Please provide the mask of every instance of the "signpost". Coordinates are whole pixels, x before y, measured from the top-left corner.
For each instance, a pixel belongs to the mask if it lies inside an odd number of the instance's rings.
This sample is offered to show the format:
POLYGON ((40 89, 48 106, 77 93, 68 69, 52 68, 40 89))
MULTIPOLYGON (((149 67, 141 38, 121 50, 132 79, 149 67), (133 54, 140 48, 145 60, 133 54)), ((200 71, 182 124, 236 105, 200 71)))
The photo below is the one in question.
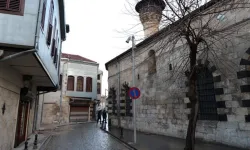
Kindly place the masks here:
POLYGON ((134 125, 134 143, 136 143, 136 105, 135 100, 139 98, 140 96, 140 91, 137 87, 133 87, 129 89, 128 94, 131 98, 133 102, 133 117, 134 123, 133 121, 134 125))

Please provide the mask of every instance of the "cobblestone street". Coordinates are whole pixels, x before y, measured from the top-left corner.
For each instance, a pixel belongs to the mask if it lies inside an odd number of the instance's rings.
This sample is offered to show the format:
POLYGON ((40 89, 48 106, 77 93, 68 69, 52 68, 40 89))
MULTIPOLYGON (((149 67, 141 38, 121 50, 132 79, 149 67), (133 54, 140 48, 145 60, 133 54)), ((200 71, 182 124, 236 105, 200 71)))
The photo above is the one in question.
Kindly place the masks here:
POLYGON ((87 124, 83 124, 72 126, 66 126, 59 129, 58 134, 55 134, 50 142, 47 147, 47 150, 129 150, 129 148, 128 148, 118 141, 106 133, 101 130, 100 129, 100 125, 96 126, 96 124, 94 123, 85 123, 87 124))

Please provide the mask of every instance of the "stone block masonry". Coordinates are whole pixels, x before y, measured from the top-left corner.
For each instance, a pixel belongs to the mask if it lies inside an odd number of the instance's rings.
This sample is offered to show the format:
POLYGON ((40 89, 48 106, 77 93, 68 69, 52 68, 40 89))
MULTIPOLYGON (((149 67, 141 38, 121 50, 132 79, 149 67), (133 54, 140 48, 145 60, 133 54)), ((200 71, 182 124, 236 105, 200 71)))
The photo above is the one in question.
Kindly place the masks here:
MULTIPOLYGON (((189 100, 186 95, 188 89, 184 84, 187 80, 183 72, 176 70, 180 61, 180 52, 176 51, 170 55, 167 48, 163 51, 159 41, 163 41, 169 37, 166 36, 155 37, 142 44, 137 46, 135 53, 137 57, 135 73, 136 72, 135 86, 142 90, 141 97, 136 102, 136 106, 137 110, 136 114, 137 128, 140 131, 176 137, 185 139, 187 130, 191 105, 189 100), (155 63, 156 72, 151 73, 152 68, 149 67, 155 63), (151 50, 155 50, 155 56, 148 56, 151 50), (172 70, 168 67, 172 63, 172 70)), ((207 101, 212 100, 213 109, 208 108, 216 115, 212 117, 200 111, 199 116, 204 115, 204 119, 200 117, 197 123, 196 138, 207 141, 222 143, 228 145, 250 149, 249 126, 250 128, 250 92, 249 72, 248 74, 250 64, 248 59, 250 55, 250 44, 243 41, 241 43, 240 34, 244 35, 247 28, 241 28, 235 37, 233 34, 235 47, 229 47, 218 54, 218 60, 223 60, 227 59, 232 62, 224 62, 229 64, 232 70, 226 70, 225 64, 219 63, 213 59, 209 60, 209 64, 207 65, 207 69, 211 78, 207 87, 209 91, 205 91, 203 94, 207 94, 207 101)), ((118 97, 122 98, 117 91, 125 81, 130 87, 132 82, 132 68, 130 53, 124 55, 107 64, 107 69, 109 73, 109 88, 114 88, 116 95, 111 101, 118 102, 118 97), (116 60, 122 67, 119 73, 116 60), (121 84, 117 85, 119 79, 121 84), (120 78, 117 77, 120 72, 120 78)), ((125 128, 133 129, 133 124, 132 117, 128 116, 121 116, 121 126, 125 128)), ((113 125, 117 126, 119 119, 116 114, 109 110, 109 114, 113 125)), ((242 12, 236 16, 247 17, 248 13, 242 12)), ((118 104, 110 102, 110 108, 118 107, 118 104)), ((178 45, 178 48, 182 49, 182 45, 178 45)), ((201 62, 205 67, 205 61, 201 62)), ((202 107, 204 111, 207 107, 202 107)), ((246 27, 250 28, 249 23, 246 27)), ((228 22, 231 24, 234 22, 228 22)), ((202 97, 201 93, 199 96, 202 97)))

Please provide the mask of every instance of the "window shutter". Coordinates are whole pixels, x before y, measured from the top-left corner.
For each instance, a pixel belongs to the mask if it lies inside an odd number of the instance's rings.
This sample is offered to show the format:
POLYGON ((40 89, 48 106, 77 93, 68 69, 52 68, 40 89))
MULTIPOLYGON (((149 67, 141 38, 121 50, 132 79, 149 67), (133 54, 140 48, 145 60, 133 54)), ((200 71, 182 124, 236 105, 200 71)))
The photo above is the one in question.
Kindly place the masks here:
POLYGON ((74 76, 68 76, 67 89, 69 91, 74 91, 74 76))
POLYGON ((44 0, 43 6, 42 15, 41 26, 43 30, 44 28, 45 20, 46 8, 47 0, 44 0))
POLYGON ((21 1, 22 0, 9 0, 9 10, 16 11, 20 11, 21 1))
POLYGON ((47 45, 50 45, 51 44, 52 30, 53 27, 52 24, 49 24, 48 32, 47 39, 47 45))
POLYGON ((54 62, 56 66, 57 63, 57 58, 58 56, 57 52, 57 48, 55 48, 55 53, 53 62, 54 62))
POLYGON ((52 31, 53 27, 52 22, 53 17, 54 7, 53 0, 51 0, 50 12, 49 17, 48 31, 47 40, 47 45, 50 45, 51 43, 52 35, 52 31))
POLYGON ((87 77, 86 88, 86 92, 92 92, 92 78, 91 77, 87 77))
POLYGON ((51 52, 51 53, 52 58, 55 54, 55 39, 53 39, 51 52))
POLYGON ((0 0, 0 9, 7 9, 7 0, 0 0))

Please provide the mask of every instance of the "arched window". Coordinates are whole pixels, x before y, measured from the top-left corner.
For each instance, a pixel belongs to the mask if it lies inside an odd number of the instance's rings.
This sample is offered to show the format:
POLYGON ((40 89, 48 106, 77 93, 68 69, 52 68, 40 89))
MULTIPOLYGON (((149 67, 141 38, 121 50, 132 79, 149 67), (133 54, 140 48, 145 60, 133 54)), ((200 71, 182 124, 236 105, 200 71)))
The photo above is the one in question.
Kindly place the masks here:
POLYGON ((86 92, 92 92, 92 78, 91 77, 87 77, 86 80, 86 92))
POLYGON ((148 54, 148 58, 149 56, 148 61, 148 74, 151 74, 156 73, 156 64, 155 51, 154 50, 150 50, 148 54))
POLYGON ((97 94, 101 94, 101 83, 97 83, 97 94))
POLYGON ((68 76, 67 89, 69 91, 74 91, 74 76, 68 76))
POLYGON ((77 79, 77 89, 75 90, 79 91, 83 91, 84 78, 82 76, 78 76, 77 79))

